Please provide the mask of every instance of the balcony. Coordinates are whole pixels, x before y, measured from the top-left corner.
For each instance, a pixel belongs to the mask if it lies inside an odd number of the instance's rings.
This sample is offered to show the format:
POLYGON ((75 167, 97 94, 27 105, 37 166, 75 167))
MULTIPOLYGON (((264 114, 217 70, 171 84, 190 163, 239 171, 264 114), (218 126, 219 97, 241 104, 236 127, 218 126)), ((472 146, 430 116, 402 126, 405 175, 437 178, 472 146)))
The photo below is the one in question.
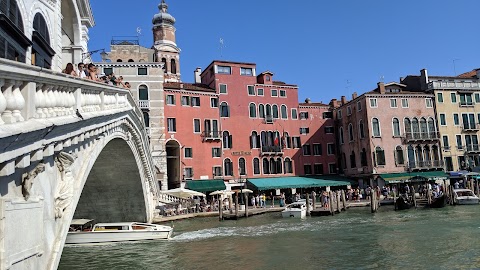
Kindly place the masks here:
POLYGON ((408 165, 407 169, 414 170, 421 170, 434 169, 443 168, 444 164, 443 160, 429 160, 427 161, 423 161, 409 162, 408 165))
POLYGON ((475 103, 473 102, 464 102, 460 101, 459 103, 459 107, 474 107, 475 105, 475 103))
POLYGON ((471 82, 451 81, 435 81, 437 82, 432 82, 428 83, 428 89, 431 90, 437 89, 448 90, 466 89, 469 90, 480 90, 480 83, 476 82, 471 82))
POLYGON ((138 107, 141 109, 150 109, 150 101, 148 100, 138 100, 138 107))
POLYGON ((272 115, 266 115, 264 121, 264 123, 268 124, 272 124, 274 123, 274 119, 272 115))
POLYGON ((403 135, 405 143, 406 142, 425 141, 430 141, 439 140, 440 137, 438 132, 408 132, 403 135))
POLYGON ((471 124, 464 124, 462 128, 462 131, 465 132, 476 132, 480 130, 480 124, 477 124, 473 123, 471 124))
POLYGON ((465 148, 467 153, 480 153, 480 145, 478 144, 469 144, 471 145, 466 145, 465 148))
POLYGON ((221 138, 221 131, 206 131, 202 132, 203 141, 213 141, 220 140, 221 138))
POLYGON ((262 146, 261 151, 261 155, 283 155, 283 148, 282 150, 281 146, 262 146))

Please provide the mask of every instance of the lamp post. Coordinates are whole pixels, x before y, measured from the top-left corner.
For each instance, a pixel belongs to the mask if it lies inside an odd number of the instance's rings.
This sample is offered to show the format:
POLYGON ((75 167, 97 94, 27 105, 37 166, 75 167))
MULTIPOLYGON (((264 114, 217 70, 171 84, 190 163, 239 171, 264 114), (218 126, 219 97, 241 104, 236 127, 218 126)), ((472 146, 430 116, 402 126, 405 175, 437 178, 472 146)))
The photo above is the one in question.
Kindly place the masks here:
POLYGON ((108 53, 104 51, 106 50, 104 49, 100 49, 96 50, 90 51, 83 53, 82 54, 82 62, 86 59, 92 56, 94 53, 101 52, 100 54, 102 58, 102 61, 105 62, 108 58, 108 53))

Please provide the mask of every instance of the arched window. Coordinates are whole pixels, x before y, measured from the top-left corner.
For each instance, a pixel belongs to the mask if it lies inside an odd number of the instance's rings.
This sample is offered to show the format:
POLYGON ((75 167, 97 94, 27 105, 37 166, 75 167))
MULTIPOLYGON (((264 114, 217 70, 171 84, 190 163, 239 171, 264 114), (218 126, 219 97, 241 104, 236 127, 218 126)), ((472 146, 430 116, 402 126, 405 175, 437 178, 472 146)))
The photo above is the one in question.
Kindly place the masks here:
POLYGON ((393 128, 393 136, 395 137, 399 137, 400 135, 400 129, 399 120, 397 118, 393 118, 392 122, 393 128))
POLYGON ((422 167, 430 167, 431 165, 431 155, 430 148, 428 145, 424 147, 424 155, 425 157, 424 162, 424 166, 422 167))
POLYGON ((270 104, 268 104, 264 107, 266 107, 266 116, 272 116, 272 108, 270 104))
POLYGON ((376 166, 382 166, 386 165, 385 158, 384 150, 379 146, 378 145, 375 149, 375 156, 376 166))
POLYGON ((0 11, 4 17, 4 21, 0 25, 0 58, 3 58, 19 62, 26 62, 26 54, 27 48, 33 43, 24 35, 24 28, 22 16, 17 4, 17 0, 0 0, 0 11))
POLYGON ((270 158, 270 173, 273 174, 277 174, 277 171, 276 162, 274 158, 270 158))
POLYGON ((172 74, 176 74, 177 72, 176 63, 175 59, 171 59, 171 72, 172 74))
POLYGON ((149 113, 144 111, 143 114, 145 126, 146 127, 148 128, 149 126, 149 113))
POLYGON ((380 129, 380 124, 378 119, 377 118, 373 118, 372 121, 372 126, 373 136, 375 137, 379 137, 381 136, 380 129))
POLYGON ((340 144, 344 144, 344 136, 343 127, 340 127, 339 130, 339 142, 340 144))
POLYGON ((435 126, 434 120, 433 118, 429 118, 428 121, 428 126, 429 138, 436 138, 438 137, 437 134, 435 126))
POLYGON ((408 166, 409 168, 413 168, 417 167, 414 165, 416 164, 415 153, 413 146, 409 145, 407 149, 408 162, 408 166))
POLYGON ((250 118, 254 118, 258 117, 256 115, 256 105, 254 103, 250 103, 249 108, 249 114, 250 118))
POLYGON ((228 158, 224 160, 224 175, 227 176, 233 176, 233 165, 230 159, 228 158))
POLYGON ((420 139, 420 130, 419 123, 417 118, 413 118, 412 123, 412 134, 414 139, 420 139))
POLYGON ((251 149, 255 149, 260 148, 260 137, 256 131, 252 131, 250 138, 250 143, 251 149))
POLYGON ((168 72, 167 63, 167 62, 166 58, 162 58, 161 62, 163 63, 163 68, 165 73, 168 72))
POLYGON ((267 158, 263 158, 263 174, 268 175, 266 174, 270 174, 270 169, 269 162, 267 158))
POLYGON ((283 119, 287 119, 288 117, 287 109, 286 105, 281 105, 281 118, 283 119))
POLYGON ((363 148, 361 154, 361 166, 368 166, 367 157, 367 152, 365 148, 363 148))
POLYGON ((396 164, 399 165, 404 165, 405 161, 404 163, 404 159, 403 148, 401 146, 397 146, 395 149, 395 156, 396 164))
POLYGON ((291 137, 290 137, 288 132, 284 132, 284 148, 289 148, 287 149, 291 148, 291 137))
POLYGON ((293 171, 292 162, 290 158, 285 158, 284 163, 284 171, 286 174, 289 173, 293 173, 293 171))
POLYGON ((424 162, 422 147, 419 144, 416 148, 415 146, 416 161, 416 165, 422 167, 424 162))
POLYGON ((228 149, 232 148, 232 135, 230 135, 228 131, 223 131, 223 137, 222 135, 223 143, 223 147, 224 149, 228 149))
POLYGON ((432 158, 434 167, 441 167, 440 157, 439 153, 438 146, 434 145, 433 147, 432 145, 432 158))
POLYGON ((220 116, 223 117, 229 117, 230 113, 229 107, 227 103, 226 102, 222 102, 220 106, 220 116))
POLYGON ((345 169, 347 168, 347 162, 345 153, 342 152, 341 154, 342 156, 341 165, 342 163, 342 168, 345 169))
POLYGON ((242 158, 239 158, 239 175, 243 175, 242 176, 246 175, 246 171, 245 160, 242 156, 242 158))
POLYGON ((33 24, 32 43, 32 64, 40 67, 50 69, 52 62, 52 58, 55 54, 55 52, 50 46, 50 37, 48 29, 47 24, 43 16, 39 13, 37 13, 34 18, 33 24))
POLYGON ((275 103, 272 107, 273 114, 273 118, 277 119, 279 118, 279 114, 278 107, 275 103))
POLYGON ((365 136, 364 125, 363 120, 359 120, 359 134, 360 138, 365 138, 365 136))
POLYGON ((140 85, 138 89, 139 91, 139 100, 149 100, 149 94, 148 87, 145 85, 140 85))
POLYGON ((348 125, 349 141, 353 141, 354 139, 353 126, 351 123, 348 125))
POLYGON ((123 60, 121 59, 117 59, 116 62, 123 62, 123 60))
POLYGON ((422 138, 428 138, 428 132, 427 123, 426 119, 422 117, 420 121, 421 137, 422 138))
POLYGON ((276 163, 276 172, 277 174, 281 174, 283 173, 282 170, 283 172, 282 167, 283 167, 282 164, 283 163, 281 158, 277 158, 276 163))
POLYGON ((408 140, 409 139, 413 138, 412 131, 411 122, 409 118, 405 118, 404 120, 405 136, 408 140))
POLYGON ((259 117, 264 119, 265 117, 265 106, 263 104, 259 104, 259 109, 258 107, 259 111, 259 117))
POLYGON ((260 165, 259 160, 258 158, 254 158, 253 161, 253 174, 257 175, 260 174, 260 165))
POLYGON ((134 60, 133 59, 129 59, 128 62, 134 62, 134 60))
POLYGON ((355 153, 353 150, 350 155, 350 168, 356 168, 356 160, 355 153))

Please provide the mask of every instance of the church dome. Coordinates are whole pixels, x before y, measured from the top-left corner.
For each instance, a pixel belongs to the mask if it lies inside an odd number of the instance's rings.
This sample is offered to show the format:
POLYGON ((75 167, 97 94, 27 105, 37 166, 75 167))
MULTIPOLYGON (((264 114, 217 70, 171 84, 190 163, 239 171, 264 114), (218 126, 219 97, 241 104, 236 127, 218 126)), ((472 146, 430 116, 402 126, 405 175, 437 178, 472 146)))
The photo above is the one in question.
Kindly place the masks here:
POLYGON ((158 6, 160 12, 155 15, 152 21, 152 22, 154 25, 163 24, 167 24, 174 25, 176 20, 175 19, 174 17, 167 12, 168 8, 168 6, 165 2, 164 0, 162 0, 162 1, 158 6))

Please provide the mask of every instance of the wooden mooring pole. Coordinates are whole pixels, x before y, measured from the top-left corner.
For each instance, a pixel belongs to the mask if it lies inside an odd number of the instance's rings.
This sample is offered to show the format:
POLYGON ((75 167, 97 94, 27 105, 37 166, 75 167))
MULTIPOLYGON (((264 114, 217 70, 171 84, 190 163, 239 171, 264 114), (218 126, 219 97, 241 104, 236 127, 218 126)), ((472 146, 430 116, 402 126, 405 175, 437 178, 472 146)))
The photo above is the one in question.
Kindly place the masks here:
POLYGON ((396 195, 397 188, 398 188, 396 184, 395 187, 393 190, 393 196, 394 206, 394 210, 397 210, 397 206, 396 201, 397 200, 396 195))
POLYGON ((343 209, 345 212, 347 208, 346 201, 345 190, 342 190, 341 193, 342 199, 343 209))
POLYGON ((310 194, 307 193, 306 196, 306 211, 307 209, 306 214, 308 216, 310 216, 310 210, 311 212, 310 205, 310 194))
POLYGON ((340 214, 341 212, 341 199, 340 192, 338 191, 334 192, 336 193, 337 203, 337 210, 340 214))
POLYGON ((376 201, 377 193, 375 189, 375 192, 372 192, 371 201, 371 213, 375 213, 377 210, 377 199, 376 201))
POLYGON ((239 197, 239 193, 240 192, 236 191, 235 196, 235 215, 238 219, 239 205, 237 204, 239 204, 239 200, 238 195, 239 197))
POLYGON ((248 198, 248 193, 244 193, 245 201, 245 216, 247 219, 248 215, 248 201, 249 203, 248 198))
POLYGON ((223 219, 223 196, 220 195, 219 202, 218 201, 219 211, 219 220, 222 221, 223 219))
POLYGON ((330 210, 331 215, 334 215, 335 213, 333 205, 333 198, 331 190, 328 194, 329 194, 329 198, 330 210))

